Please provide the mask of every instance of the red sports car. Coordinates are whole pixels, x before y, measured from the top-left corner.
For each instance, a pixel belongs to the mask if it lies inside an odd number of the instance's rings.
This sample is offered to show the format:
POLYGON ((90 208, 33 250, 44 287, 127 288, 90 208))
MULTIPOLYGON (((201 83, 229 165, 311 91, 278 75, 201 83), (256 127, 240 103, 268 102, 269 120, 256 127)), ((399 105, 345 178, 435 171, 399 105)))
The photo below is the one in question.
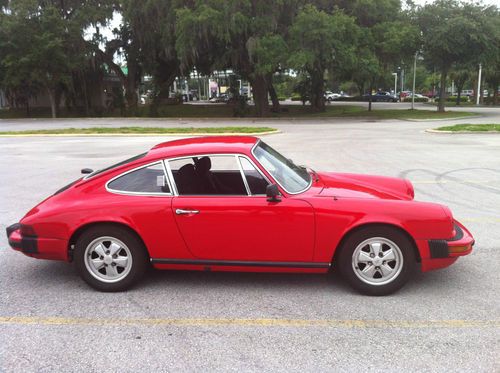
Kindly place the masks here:
POLYGON ((334 265, 353 288, 370 295, 386 295, 401 288, 419 264, 422 271, 445 267, 471 252, 474 240, 468 230, 453 218, 449 208, 438 204, 414 201, 414 188, 408 180, 389 177, 320 172, 298 166, 256 137, 209 137, 184 139, 160 144, 145 153, 99 171, 81 170, 87 175, 61 189, 27 213, 20 222, 6 228, 10 247, 32 257, 74 262, 80 275, 89 284, 100 291, 119 291, 127 289, 139 279, 150 262, 155 268, 188 270, 325 273, 334 265))

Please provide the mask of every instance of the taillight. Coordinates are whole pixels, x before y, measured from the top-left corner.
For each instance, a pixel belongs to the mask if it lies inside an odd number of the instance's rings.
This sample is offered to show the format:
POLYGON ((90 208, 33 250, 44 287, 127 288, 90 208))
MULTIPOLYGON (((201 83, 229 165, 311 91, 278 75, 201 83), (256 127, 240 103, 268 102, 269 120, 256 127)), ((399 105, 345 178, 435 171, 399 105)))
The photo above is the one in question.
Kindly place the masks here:
POLYGON ((21 235, 25 237, 29 236, 34 237, 36 236, 36 234, 32 226, 23 224, 22 223, 20 227, 21 235))

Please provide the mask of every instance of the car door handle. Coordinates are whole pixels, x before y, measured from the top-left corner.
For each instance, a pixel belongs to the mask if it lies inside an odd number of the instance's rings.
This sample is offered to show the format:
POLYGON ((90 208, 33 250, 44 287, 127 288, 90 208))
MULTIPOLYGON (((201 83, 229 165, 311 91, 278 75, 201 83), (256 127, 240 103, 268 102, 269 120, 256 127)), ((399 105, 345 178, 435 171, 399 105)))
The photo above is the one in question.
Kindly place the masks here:
POLYGON ((199 214, 200 211, 198 210, 192 210, 176 209, 175 212, 178 215, 184 215, 195 214, 199 214))

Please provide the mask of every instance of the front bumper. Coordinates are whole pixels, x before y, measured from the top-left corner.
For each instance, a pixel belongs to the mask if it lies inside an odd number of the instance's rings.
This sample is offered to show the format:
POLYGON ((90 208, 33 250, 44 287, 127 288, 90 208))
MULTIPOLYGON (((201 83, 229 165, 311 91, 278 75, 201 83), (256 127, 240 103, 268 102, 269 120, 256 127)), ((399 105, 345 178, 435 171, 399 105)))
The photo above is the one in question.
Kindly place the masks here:
POLYGON ((462 224, 457 221, 454 221, 454 225, 455 233, 454 237, 448 240, 429 240, 427 241, 429 252, 429 257, 425 259, 422 257, 422 271, 427 271, 446 267, 454 263, 460 256, 464 256, 470 254, 472 251, 475 241, 472 235, 462 224))
POLYGON ((47 238, 43 238, 36 235, 33 230, 19 223, 16 223, 6 228, 8 242, 11 248, 24 254, 31 257, 42 259, 63 260, 67 261, 68 259, 67 241, 59 239, 47 238))

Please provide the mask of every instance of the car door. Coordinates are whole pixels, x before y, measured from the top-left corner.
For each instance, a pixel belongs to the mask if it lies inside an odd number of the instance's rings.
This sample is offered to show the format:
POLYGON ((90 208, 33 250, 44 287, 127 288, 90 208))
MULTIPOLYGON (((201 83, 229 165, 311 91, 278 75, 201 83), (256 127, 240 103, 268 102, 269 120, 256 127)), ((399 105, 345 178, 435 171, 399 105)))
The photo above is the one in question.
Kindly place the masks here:
POLYGON ((172 209, 179 229, 189 249, 195 257, 208 260, 284 262, 309 262, 313 259, 314 237, 314 211, 310 204, 299 198, 282 198, 280 202, 268 202, 264 193, 268 182, 264 177, 246 157, 232 155, 210 155, 210 174, 216 178, 213 182, 207 181, 200 177, 206 170, 206 166, 202 167, 200 163, 208 163, 207 156, 186 158, 169 162, 170 171, 177 187, 178 195, 172 199, 172 209), (197 184, 195 188, 188 187, 187 182, 197 184), (210 190, 212 182, 215 186, 215 190, 210 190))

